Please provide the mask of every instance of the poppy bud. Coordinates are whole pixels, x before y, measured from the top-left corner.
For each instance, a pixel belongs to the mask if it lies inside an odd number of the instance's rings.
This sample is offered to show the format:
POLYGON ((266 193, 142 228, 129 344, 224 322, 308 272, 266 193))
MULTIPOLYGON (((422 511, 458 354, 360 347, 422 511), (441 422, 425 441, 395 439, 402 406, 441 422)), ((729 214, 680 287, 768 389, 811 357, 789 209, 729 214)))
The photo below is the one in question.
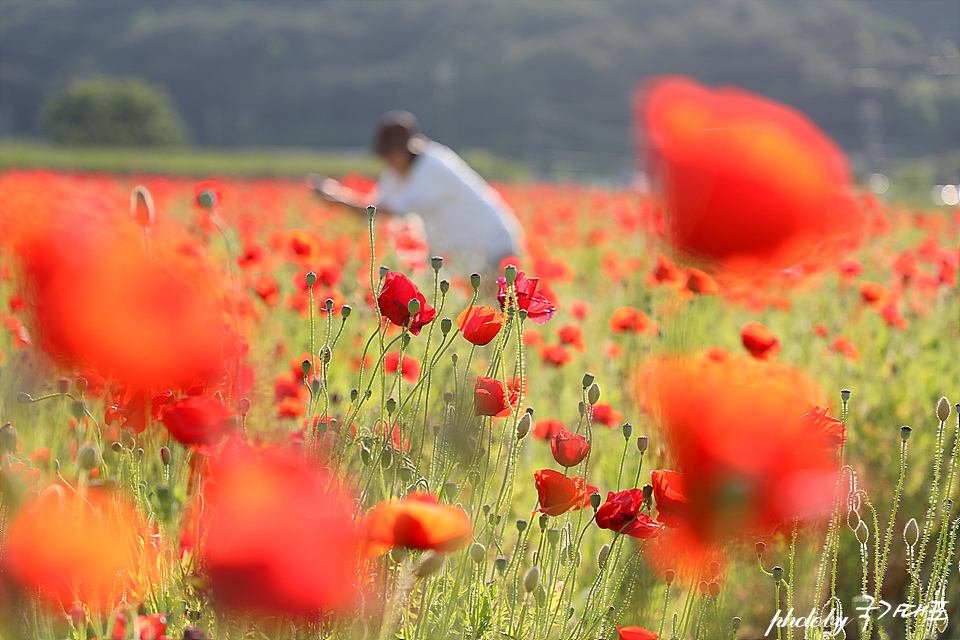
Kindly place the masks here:
POLYGON ((86 389, 88 385, 88 381, 83 377, 78 377, 75 382, 76 390, 82 395, 86 389))
POLYGON ((526 319, 529 314, 528 310, 526 309, 521 308, 518 313, 518 317, 520 318, 521 322, 526 319))
POLYGON ((645 484, 642 489, 643 500, 648 503, 650 503, 653 493, 653 486, 650 484, 645 484))
POLYGON ((325 306, 326 310, 328 313, 332 312, 333 307, 334 303, 334 299, 328 298, 325 301, 325 306))
POLYGON ((762 555, 765 549, 765 543, 761 542, 757 542, 755 546, 758 557, 762 555))
POLYGON ((411 298, 407 304, 408 311, 411 315, 415 315, 420 312, 421 308, 421 304, 419 300, 415 298, 411 298))
POLYGON ((210 190, 206 189, 197 194, 197 202, 202 208, 210 209, 216 204, 216 194, 210 190))
POLYGON ((488 515, 492 507, 490 504, 483 504, 481 508, 484 514, 484 515, 488 515))
POLYGON ((62 395, 66 394, 69 391, 70 383, 69 379, 65 378, 59 378, 56 383, 57 392, 62 395))
POLYGON ((370 451, 365 448, 361 448, 361 459, 364 465, 369 466, 371 461, 370 451))
POLYGON ((161 461, 164 466, 169 466, 171 462, 172 458, 172 453, 169 447, 164 446, 160 448, 160 455, 161 461))
POLYGON ((482 544, 478 542, 473 544, 470 549, 470 556, 473 561, 477 564, 481 564, 486 557, 486 548, 482 544))
POLYGON ((667 585, 672 584, 675 577, 675 571, 671 569, 665 570, 664 579, 667 585))
POLYGON ((367 206, 367 211, 368 217, 372 219, 375 216, 376 212, 376 207, 372 205, 367 206))
POLYGON ((573 616, 575 612, 575 608, 572 606, 570 606, 567 613, 567 620, 570 620, 573 616))
POLYGON ((320 350, 318 354, 322 362, 326 364, 330 362, 332 358, 332 352, 328 346, 324 345, 320 350))
POLYGON ((518 420, 516 433, 518 441, 519 440, 523 439, 528 433, 532 422, 530 413, 525 412, 523 416, 518 420))
POLYGON ((775 566, 772 570, 772 576, 775 583, 779 583, 783 579, 784 571, 783 567, 775 566))
POLYGON ((139 226, 145 229, 151 226, 155 218, 155 212, 153 200, 147 188, 141 185, 137 185, 133 190, 131 196, 131 207, 130 211, 133 221, 139 226))
POLYGON ((470 277, 471 286, 474 291, 478 291, 480 287, 481 283, 481 275, 478 273, 473 273, 470 277))
POLYGON ((851 394, 851 391, 847 389, 843 389, 842 391, 841 389, 841 397, 844 402, 848 401, 851 394))
POLYGON ((91 471, 98 466, 100 459, 100 451, 96 444, 92 443, 88 443, 83 446, 78 453, 77 458, 80 467, 86 471, 91 471))
POLYGON ((116 441, 111 444, 111 450, 115 453, 121 453, 123 450, 123 445, 119 442, 116 441))
POLYGON ((448 500, 452 501, 456 497, 458 490, 458 485, 454 482, 444 482, 442 489, 444 494, 448 500))
POLYGON ((440 283, 439 287, 441 292, 441 294, 445 295, 449 290, 450 285, 449 281, 445 280, 441 280, 440 283))
POLYGON ((713 597, 717 597, 720 592, 720 585, 716 582, 710 582, 708 585, 708 589, 709 595, 713 597))
POLYGON ((71 412, 74 417, 79 421, 83 418, 86 412, 86 406, 82 400, 78 400, 71 403, 71 412))
POLYGON ((585 390, 594 382, 595 378, 594 374, 588 372, 583 375, 582 381, 582 385, 585 390))
POLYGON ((593 509, 596 510, 598 509, 601 503, 602 498, 599 493, 593 492, 590 496, 590 503, 593 509))
POLYGON ((948 418, 950 414, 951 410, 949 402, 945 397, 941 397, 936 407, 937 416, 940 422, 945 422, 948 418))
POLYGON ((341 308, 341 316, 344 320, 350 316, 352 312, 352 306, 345 304, 341 308))
POLYGON ((600 397, 600 386, 595 382, 590 385, 587 391, 587 400, 591 405, 595 405, 599 401, 600 397))
POLYGON ((504 276, 507 284, 510 285, 514 284, 517 278, 518 273, 517 268, 515 265, 510 264, 505 267, 504 272, 504 276))
POLYGON ((601 548, 598 554, 598 569, 604 569, 608 559, 610 552, 611 548, 609 544, 605 543, 601 548))
POLYGON ((412 477, 412 470, 408 467, 404 466, 399 468, 398 473, 399 471, 399 476, 402 482, 408 483, 412 477))
POLYGON ((702 596, 706 596, 707 595, 708 587, 708 583, 705 581, 700 581, 698 585, 700 591, 702 596))
POLYGON ((507 559, 502 556, 498 556, 494 561, 494 566, 497 572, 502 576, 505 571, 507 563, 507 559))
MULTIPOLYGON (((328 421, 318 420, 317 423, 317 430, 321 436, 325 434, 328 429, 328 423, 335 423, 335 419, 330 418, 328 421)), ((331 429, 333 426, 331 424, 331 429)))
POLYGON ((366 389, 364 393, 364 397, 365 399, 369 399, 372 395, 372 389, 368 388, 369 389, 366 389))
POLYGON ((558 544, 560 537, 560 529, 552 528, 547 531, 547 539, 550 544, 554 545, 558 544))
POLYGON ((310 359, 304 359, 301 364, 301 369, 304 376, 308 376, 312 366, 310 359))
POLYGON ((900 430, 901 439, 905 442, 909 439, 912 433, 911 427, 907 426, 902 426, 900 430))
POLYGON ((586 412, 586 406, 584 402, 580 401, 578 404, 578 410, 580 415, 584 415, 586 412))
POLYGON ((312 287, 317 281, 317 275, 311 271, 306 274, 305 278, 308 286, 312 287))
POLYGON ((381 466, 383 469, 389 468, 393 460, 392 449, 385 447, 382 452, 380 460, 381 466))
POLYGON ((641 454, 645 453, 648 447, 648 436, 638 436, 637 441, 637 447, 641 454))
POLYGON ((418 578, 425 578, 436 573, 442 568, 446 556, 433 550, 429 550, 423 555, 415 573, 418 578))
POLYGON ((396 404, 397 404, 395 399, 391 397, 386 401, 385 406, 388 414, 392 414, 396 409, 396 404))
POLYGON ((448 317, 441 318, 440 326, 441 330, 443 336, 445 336, 449 333, 452 328, 452 319, 448 317))
POLYGON ((542 585, 538 585, 534 593, 534 597, 538 607, 543 607, 546 603, 546 593, 545 589, 542 585))
POLYGON ((524 578, 524 583, 523 581, 524 588, 527 593, 534 591, 539 584, 540 578, 540 570, 538 566, 534 566, 529 569, 524 578))
POLYGON ((407 547, 398 545, 393 547, 390 553, 390 557, 393 562, 398 564, 405 560, 408 555, 408 551, 407 547))
POLYGON ((607 611, 606 613, 606 617, 608 621, 613 621, 615 617, 616 613, 616 609, 614 606, 610 606, 607 611))
POLYGON ((629 423, 624 423, 621 428, 625 440, 629 441, 632 434, 633 426, 629 423))
POLYGON ((379 275, 381 282, 387 276, 390 271, 389 268, 385 267, 386 266, 381 266, 379 269, 379 275))
POLYGON ((440 256, 433 256, 431 259, 431 266, 435 272, 439 272, 443 265, 443 258, 440 256))
POLYGON ((732 630, 736 632, 740 629, 742 622, 741 618, 739 617, 734 617, 732 621, 732 630))
POLYGON ((527 520, 522 519, 518 519, 516 522, 516 526, 518 530, 518 532, 522 533, 526 528, 528 524, 527 520))
POLYGON ((547 527, 549 517, 546 513, 539 515, 539 525, 542 533, 547 527))
POLYGON ((251 407, 251 402, 248 398, 244 397, 238 401, 238 410, 241 416, 246 416, 249 411, 251 407))
POLYGON ((911 518, 904 527, 903 536, 904 540, 908 547, 913 547, 917 544, 919 537, 919 529, 915 518, 911 518))
POLYGON ((0 454, 8 452, 16 452, 17 448, 17 433, 11 422, 6 422, 0 429, 0 454))
POLYGON ((451 360, 453 365, 455 366, 458 362, 458 355, 457 353, 453 353, 452 355, 451 353, 451 360))

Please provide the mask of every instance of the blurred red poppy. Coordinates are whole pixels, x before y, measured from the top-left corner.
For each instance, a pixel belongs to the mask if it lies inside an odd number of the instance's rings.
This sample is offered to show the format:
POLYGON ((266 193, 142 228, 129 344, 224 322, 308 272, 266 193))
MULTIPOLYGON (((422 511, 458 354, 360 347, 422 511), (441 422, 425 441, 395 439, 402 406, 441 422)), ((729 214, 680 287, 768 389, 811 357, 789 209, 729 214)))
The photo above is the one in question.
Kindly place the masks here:
POLYGON ((560 367, 567 364, 573 360, 573 354, 563 346, 558 344, 547 344, 540 347, 540 352, 545 364, 555 367, 560 367))
POLYGON ((615 410, 609 403, 603 402, 599 402, 593 405, 592 412, 593 422, 604 424, 613 428, 620 427, 624 417, 622 412, 615 410))
POLYGON ((456 320, 456 324, 467 341, 475 345, 482 346, 488 344, 496 337, 502 326, 505 317, 490 306, 472 306, 460 313, 456 320))
POLYGON ((583 436, 572 434, 564 430, 560 430, 551 440, 551 451, 557 463, 564 467, 572 467, 577 465, 585 459, 589 452, 590 448, 590 444, 583 436))
POLYGON ((755 321, 751 321, 741 327, 741 333, 742 341, 744 346, 754 358, 771 361, 774 360, 781 349, 781 345, 775 335, 763 324, 755 321))
POLYGON ((657 633, 648 630, 642 627, 636 626, 617 626, 618 640, 658 640, 659 637, 657 633))
POLYGON ((550 418, 541 418, 535 420, 534 429, 533 433, 536 438, 544 440, 551 440, 557 433, 563 429, 564 425, 562 421, 550 418))
POLYGON ((704 295, 713 295, 719 293, 719 284, 714 278, 702 270, 695 268, 690 268, 687 272, 687 277, 684 287, 684 291, 691 293, 696 293, 704 295))
POLYGON ((381 314, 395 325, 408 328, 413 335, 418 335, 421 329, 436 318, 436 310, 426 303, 425 299, 416 286, 405 275, 395 272, 389 272, 386 276, 377 301, 381 314), (410 301, 416 299, 419 303, 419 310, 412 315, 409 308, 410 301))
POLYGON ((661 190, 667 217, 666 236, 679 252, 713 263, 716 268, 752 278, 768 275, 801 262, 808 267, 823 267, 857 244, 862 231, 861 214, 849 192, 850 170, 844 152, 804 115, 785 105, 735 87, 707 88, 689 78, 669 75, 646 82, 636 96, 635 113, 644 148, 649 150, 648 165, 661 190))
POLYGON ((269 615, 329 612, 347 609, 357 601, 358 559, 360 540, 353 517, 350 498, 324 473, 305 464, 301 458, 289 451, 267 449, 257 451, 238 445, 223 454, 213 465, 202 491, 204 542, 201 548, 202 559, 215 605, 221 608, 256 612, 269 615))
POLYGON ((439 504, 434 495, 423 493, 412 493, 404 499, 384 502, 375 507, 363 520, 362 528, 365 539, 365 553, 369 556, 379 555, 395 546, 451 552, 466 546, 472 539, 473 527, 469 517, 460 507, 439 504))
POLYGON ((822 395, 810 379, 794 370, 761 360, 729 357, 719 360, 695 358, 657 360, 646 365, 639 378, 642 404, 662 421, 669 445, 677 461, 677 470, 683 474, 689 506, 686 526, 705 546, 744 533, 761 534, 795 518, 812 521, 830 512, 836 487, 837 460, 823 451, 824 436, 818 433, 816 421, 804 416, 822 401, 822 395))
POLYGON ((401 362, 399 350, 388 354, 384 358, 384 366, 385 372, 391 374, 396 373, 399 367, 403 380, 407 382, 415 382, 419 379, 421 368, 421 364, 417 359, 405 354, 401 362))
MULTIPOLYGON (((527 318, 537 324, 543 325, 552 317, 556 310, 556 305, 541 293, 537 293, 537 289, 539 278, 529 278, 521 271, 517 276, 515 283, 517 302, 519 309, 527 310, 527 318)), ((497 297, 502 311, 505 311, 509 287, 504 277, 498 278, 499 291, 497 297)))
POLYGON ((596 523, 599 528, 610 530, 640 539, 649 539, 657 536, 661 526, 647 515, 641 512, 644 502, 642 489, 636 488, 618 492, 609 492, 606 500, 598 509, 596 513, 596 523))
POLYGON ((545 468, 534 473, 540 507, 537 511, 554 517, 568 511, 582 509, 589 504, 591 494, 598 492, 597 487, 586 483, 583 478, 569 478, 557 471, 545 468))
POLYGON ((610 319, 609 324, 611 331, 615 334, 621 333, 627 331, 634 333, 643 333, 650 325, 650 320, 646 313, 634 307, 620 307, 614 311, 610 319))
POLYGON ((166 406, 163 410, 161 420, 173 438, 182 444, 189 445, 210 445, 220 440, 236 424, 231 419, 232 413, 222 402, 205 395, 197 395, 180 400, 166 406))
POLYGON ((686 280, 686 275, 683 270, 678 268, 674 262, 661 253, 657 257, 657 265, 651 274, 647 277, 646 281, 648 285, 655 288, 662 284, 670 288, 677 289, 681 288, 686 280))
POLYGON ((569 324, 561 327, 558 331, 558 336, 561 343, 569 345, 578 352, 583 353, 586 347, 584 340, 584 336, 583 331, 579 325, 573 324, 569 324))
POLYGON ((163 559, 154 546, 146 524, 134 508, 115 496, 99 491, 88 491, 85 495, 60 489, 48 491, 27 504, 12 520, 7 528, 5 547, 0 563, 5 574, 25 593, 37 596, 46 604, 61 610, 75 603, 81 603, 95 612, 108 611, 122 602, 136 603, 148 595, 148 590, 161 579, 163 559))
POLYGON ((809 421, 809 426, 814 436, 814 445, 825 451, 834 451, 844 446, 847 436, 847 429, 842 421, 826 415, 829 408, 824 408, 814 407, 811 411, 803 415, 801 419, 809 421))

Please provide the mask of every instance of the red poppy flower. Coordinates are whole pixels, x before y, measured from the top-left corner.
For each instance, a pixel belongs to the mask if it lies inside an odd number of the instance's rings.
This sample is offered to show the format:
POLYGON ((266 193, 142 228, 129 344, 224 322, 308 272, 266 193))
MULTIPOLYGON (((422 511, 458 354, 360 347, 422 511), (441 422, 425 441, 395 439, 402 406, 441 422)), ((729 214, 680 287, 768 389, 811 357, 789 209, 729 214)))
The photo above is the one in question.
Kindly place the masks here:
POLYGON ((412 493, 402 500, 383 502, 373 509, 364 519, 362 527, 366 541, 365 548, 367 555, 378 555, 395 546, 451 552, 466 546, 472 539, 473 528, 469 517, 460 507, 440 505, 433 495, 422 493, 412 493))
POLYGON ((416 359, 411 356, 405 354, 401 363, 400 358, 400 353, 397 351, 387 354, 384 358, 384 368, 386 373, 392 374, 397 372, 399 366, 403 380, 407 382, 415 382, 419 379, 421 368, 421 363, 416 359))
POLYGON ((612 407, 609 403, 603 402, 599 402, 592 407, 592 419, 594 423, 600 423, 615 428, 620 427, 623 421, 623 414, 612 407))
POLYGON ((568 344, 582 354, 586 349, 583 331, 579 325, 573 324, 562 326, 558 331, 558 336, 562 344, 568 344))
POLYGON ((543 342, 543 334, 535 328, 530 327, 523 330, 523 344, 526 346, 540 346, 543 342))
POLYGON ((842 421, 826 415, 829 408, 822 409, 815 407, 801 418, 809 421, 814 440, 814 445, 825 451, 834 451, 844 446, 847 436, 847 429, 842 421))
POLYGON ((264 301, 269 306, 274 306, 280 301, 280 295, 278 285, 275 278, 269 274, 261 274, 256 279, 254 283, 254 288, 256 292, 264 301))
POLYGON ((760 535, 796 518, 811 520, 830 512, 836 485, 836 459, 823 451, 824 436, 817 433, 817 421, 804 416, 822 400, 822 395, 810 379, 794 370, 761 360, 729 357, 718 361, 707 358, 668 359, 649 363, 637 380, 644 407, 659 417, 684 479, 689 506, 686 526, 705 546, 745 533, 760 535))
POLYGON ((436 318, 436 310, 426 303, 425 299, 416 286, 405 275, 395 272, 389 272, 386 276, 381 290, 376 302, 382 315, 396 325, 402 327, 408 327, 410 332, 414 335, 418 335, 421 329, 436 318), (410 301, 416 299, 420 304, 420 309, 415 314, 411 314, 409 308, 410 301))
POLYGON ((848 337, 841 335, 837 335, 834 340, 833 347, 834 351, 843 353, 848 360, 855 362, 860 359, 860 353, 852 341, 848 337))
POLYGON ((877 282, 862 281, 859 285, 861 296, 864 301, 871 304, 875 309, 880 310, 886 305, 891 298, 891 294, 887 288, 877 282))
POLYGON ((148 529, 134 508, 114 496, 98 491, 88 491, 83 497, 74 491, 57 491, 44 494, 31 501, 15 516, 7 528, 4 552, 0 562, 4 573, 26 593, 35 595, 48 605, 59 608, 78 602, 97 612, 109 611, 123 601, 136 602, 146 596, 151 585, 159 583, 163 558, 152 545, 148 529))
POLYGON ((467 341, 478 346, 489 344, 496 336, 500 330, 504 321, 504 317, 490 306, 472 306, 460 313, 456 320, 457 326, 467 341))
POLYGON ((254 611, 266 615, 304 614, 342 610, 353 606, 358 594, 355 585, 358 579, 357 562, 360 540, 353 517, 350 499, 322 472, 304 464, 302 458, 288 451, 274 450, 255 451, 238 446, 224 453, 211 469, 210 480, 203 487, 203 517, 201 525, 205 531, 202 564, 209 578, 213 600, 220 608, 254 611))
POLYGON ((719 284, 714 278, 702 270, 695 268, 690 268, 687 272, 687 278, 684 286, 684 290, 691 293, 696 293, 704 295, 713 295, 719 293, 719 284))
POLYGON ((563 429, 564 425, 562 421, 550 418, 535 419, 533 433, 536 438, 543 440, 552 440, 557 433, 563 429))
POLYGON ((579 320, 585 320, 590 313, 590 307, 586 302, 577 300, 573 302, 570 307, 570 312, 573 317, 579 320))
POLYGON ((572 467, 577 465, 585 459, 589 452, 590 448, 590 443, 582 436, 572 434, 564 430, 560 430, 551 441, 551 448, 554 458, 561 466, 568 467, 572 467))
POLYGON ((599 507, 596 513, 596 522, 599 528, 606 529, 625 534, 640 539, 649 539, 658 535, 660 527, 653 519, 640 511, 643 505, 643 489, 636 488, 618 492, 608 492, 607 500, 599 507))
POLYGON ((205 395, 198 395, 179 400, 164 408, 161 419, 170 434, 179 442, 186 445, 207 445, 215 443, 224 436, 234 425, 230 419, 232 412, 221 402, 205 395))
POLYGON ((648 164, 661 189, 667 220, 665 225, 667 238, 679 252, 712 262, 719 268, 753 278, 772 274, 798 263, 817 268, 831 263, 860 240, 862 215, 850 192, 850 170, 844 152, 804 115, 787 106, 732 86, 711 90, 688 78, 674 76, 650 80, 638 94, 635 114, 649 152, 648 164))
POLYGON ((677 472, 668 470, 655 470, 651 472, 653 491, 658 513, 657 520, 670 527, 679 527, 687 516, 689 500, 686 496, 685 481, 683 475, 677 472))
POLYGON ((5 500, 15 505, 24 493, 36 486, 40 479, 42 473, 39 469, 27 467, 23 462, 15 462, 0 468, 0 491, 3 495, 5 500))
POLYGON ((656 288, 662 284, 673 289, 678 289, 682 287, 686 280, 686 275, 683 270, 678 268, 674 262, 661 253, 657 257, 657 265, 651 274, 647 277, 646 281, 649 286, 656 288))
MULTIPOLYGON (((546 297, 536 291, 538 284, 539 278, 527 278, 521 270, 518 274, 514 284, 516 291, 517 302, 519 309, 527 310, 527 318, 537 324, 543 325, 552 317, 556 310, 556 306, 546 297)), ((505 311, 509 288, 504 277, 500 277, 498 281, 499 291, 497 298, 500 304, 501 311, 505 311)))
POLYGON ((563 346, 558 344, 548 344, 541 347, 540 352, 545 364, 555 367, 559 367, 565 365, 573 360, 573 354, 563 346))
POLYGON ((598 492, 597 487, 586 483, 583 478, 569 478, 557 471, 545 468, 534 473, 540 507, 537 512, 544 513, 550 516, 556 516, 568 511, 582 509, 588 505, 592 493, 598 492))
POLYGON ((609 322, 609 326, 612 332, 616 334, 628 331, 635 333, 643 333, 650 325, 650 320, 646 313, 634 307, 619 307, 612 315, 609 322))
POLYGON ((519 388, 515 388, 511 385, 509 391, 509 401, 507 397, 507 390, 499 380, 483 376, 478 376, 475 392, 475 416, 482 416, 505 417, 512 415, 520 400, 521 393, 519 388))
POLYGON ((277 405, 277 413, 279 418, 284 419, 296 419, 302 417, 307 412, 301 399, 293 397, 285 397, 277 405))
POLYGON ((618 640, 658 640, 659 637, 657 633, 648 630, 642 627, 636 626, 617 626, 618 640))
POLYGON ((743 344, 753 357, 758 359, 771 361, 774 360, 781 349, 781 346, 775 335, 764 325, 758 322, 752 321, 741 327, 741 335, 743 344))

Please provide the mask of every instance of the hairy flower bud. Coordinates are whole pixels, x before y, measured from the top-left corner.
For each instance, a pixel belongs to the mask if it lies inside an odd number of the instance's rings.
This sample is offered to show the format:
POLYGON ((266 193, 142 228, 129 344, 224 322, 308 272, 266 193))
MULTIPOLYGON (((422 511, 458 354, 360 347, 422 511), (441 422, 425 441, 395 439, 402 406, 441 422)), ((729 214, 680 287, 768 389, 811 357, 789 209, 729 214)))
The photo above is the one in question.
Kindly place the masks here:
POLYGON ((605 543, 601 548, 598 554, 598 569, 604 569, 608 559, 611 549, 610 545, 605 543))
POLYGON ((936 407, 936 413, 938 418, 940 422, 945 422, 949 418, 951 411, 950 404, 946 397, 941 397, 936 407))
POLYGON ((98 446, 94 443, 87 443, 81 447, 77 455, 79 466, 86 471, 91 471, 99 465, 100 459, 100 451, 98 446))
POLYGON ((413 298, 408 301, 407 306, 408 311, 411 315, 415 315, 420 312, 421 308, 421 303, 417 298, 413 298))
POLYGON ((587 399, 590 404, 594 405, 598 402, 600 398, 601 392, 599 385, 595 382, 590 385, 587 391, 587 399))
POLYGON ((449 333, 452 327, 452 319, 448 317, 441 318, 440 326, 442 335, 445 336, 449 333))
POLYGON ((345 304, 341 306, 341 316, 344 320, 350 316, 352 312, 352 306, 345 304))
POLYGON ((667 585, 672 584, 675 577, 675 571, 671 569, 665 570, 664 579, 667 585))
POLYGON ((587 389, 594 382, 595 378, 594 374, 588 372, 583 375, 582 382, 583 389, 587 389))
POLYGON ((540 579, 540 570, 538 566, 532 566, 527 572, 524 578, 523 584, 524 588, 527 593, 533 592, 539 585, 540 579))
POLYGON ((56 384, 57 392, 62 395, 66 394, 69 391, 70 383, 69 379, 61 377, 57 380, 56 384))
POLYGON ((529 432, 532 420, 530 413, 525 412, 519 420, 517 424, 516 434, 518 440, 523 439, 529 432))
POLYGON ((473 561, 477 564, 482 563, 486 557, 486 549, 481 543, 477 542, 472 545, 470 549, 470 556, 473 561))
POLYGON ((436 573, 442 568, 445 559, 445 555, 432 550, 430 550, 423 555, 416 569, 415 574, 418 578, 422 579, 430 576, 436 573))

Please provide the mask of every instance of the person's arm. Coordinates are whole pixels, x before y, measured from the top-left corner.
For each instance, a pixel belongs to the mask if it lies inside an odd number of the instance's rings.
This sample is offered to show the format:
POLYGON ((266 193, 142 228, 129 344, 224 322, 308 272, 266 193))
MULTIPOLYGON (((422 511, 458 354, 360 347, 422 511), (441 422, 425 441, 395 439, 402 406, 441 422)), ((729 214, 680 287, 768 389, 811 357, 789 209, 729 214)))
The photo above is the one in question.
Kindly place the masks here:
MULTIPOLYGON (((368 197, 344 185, 332 178, 320 176, 316 174, 309 174, 306 179, 307 186, 311 189, 321 198, 327 201, 342 205, 353 211, 366 213, 369 204, 368 197)), ((378 206, 377 212, 389 214, 390 212, 378 206)))

